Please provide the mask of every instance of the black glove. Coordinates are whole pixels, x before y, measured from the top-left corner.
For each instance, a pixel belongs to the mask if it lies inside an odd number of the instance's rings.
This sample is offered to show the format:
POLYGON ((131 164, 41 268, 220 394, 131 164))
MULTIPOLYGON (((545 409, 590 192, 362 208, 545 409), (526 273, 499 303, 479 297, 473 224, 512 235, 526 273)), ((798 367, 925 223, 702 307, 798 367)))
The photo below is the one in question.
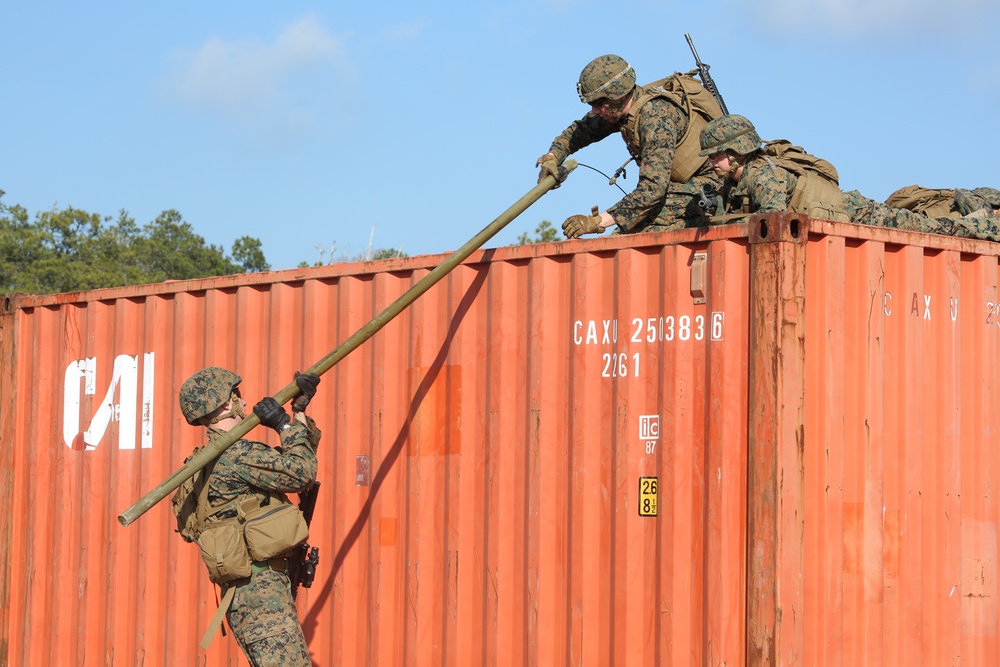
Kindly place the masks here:
POLYGON ((315 394, 318 385, 320 381, 320 377, 314 374, 304 373, 300 373, 296 371, 294 377, 294 382, 302 393, 292 401, 292 408, 293 412, 303 412, 306 408, 315 394))
POLYGON ((290 417, 281 405, 272 397, 265 397, 256 404, 253 409, 254 413, 259 418, 260 423, 275 430, 280 434, 290 423, 290 417))

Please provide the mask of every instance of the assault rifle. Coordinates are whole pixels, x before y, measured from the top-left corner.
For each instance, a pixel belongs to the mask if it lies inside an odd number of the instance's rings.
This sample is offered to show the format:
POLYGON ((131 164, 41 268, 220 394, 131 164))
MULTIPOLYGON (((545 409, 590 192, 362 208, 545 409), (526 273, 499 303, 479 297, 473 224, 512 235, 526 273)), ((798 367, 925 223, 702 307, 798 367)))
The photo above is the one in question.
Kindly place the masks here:
POLYGON ((707 219, 720 214, 720 196, 713 184, 709 183, 703 184, 698 196, 697 202, 699 209, 703 216, 707 219))
MULTIPOLYGON (((298 587, 311 588, 319 561, 319 550, 316 546, 311 547, 306 541, 293 549, 292 553, 288 560, 288 573, 291 583, 291 593, 294 600, 296 596, 298 587)), ((320 483, 317 481, 312 484, 310 488, 300 494, 299 506, 307 525, 310 525, 315 508, 320 483)))
POLYGON ((712 95, 718 104, 724 115, 729 115, 728 109, 709 72, 710 66, 702 62, 699 57, 692 40, 689 34, 685 33, 685 38, 694 57, 695 62, 699 72, 699 76, 703 85, 712 95))

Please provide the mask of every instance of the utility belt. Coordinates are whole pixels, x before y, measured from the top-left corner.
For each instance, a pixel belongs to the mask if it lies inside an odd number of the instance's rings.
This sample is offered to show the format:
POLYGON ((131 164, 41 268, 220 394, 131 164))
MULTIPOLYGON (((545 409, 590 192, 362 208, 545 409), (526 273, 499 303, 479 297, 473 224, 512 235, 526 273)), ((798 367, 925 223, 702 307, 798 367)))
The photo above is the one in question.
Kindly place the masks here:
POLYGON ((287 573, 288 569, 288 562, 286 558, 272 558, 272 559, 261 561, 253 561, 251 564, 251 574, 254 574, 270 570, 276 572, 287 573))

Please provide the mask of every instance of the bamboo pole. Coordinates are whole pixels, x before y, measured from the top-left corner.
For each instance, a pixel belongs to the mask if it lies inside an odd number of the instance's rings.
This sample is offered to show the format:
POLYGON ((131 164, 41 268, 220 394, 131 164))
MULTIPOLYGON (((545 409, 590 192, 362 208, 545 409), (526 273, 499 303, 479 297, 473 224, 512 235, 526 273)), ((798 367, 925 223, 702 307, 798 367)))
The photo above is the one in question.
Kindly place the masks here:
MULTIPOLYGON (((554 177, 547 176, 481 231, 473 237, 375 317, 305 372, 321 375, 370 338, 412 303, 542 196, 558 184, 554 177)), ((185 464, 117 517, 122 526, 128 526, 261 422, 253 412, 230 430, 204 447, 185 464)), ((298 386, 293 382, 273 396, 281 406, 299 394, 298 386)), ((559 168, 567 174, 577 167, 576 159, 569 159, 559 168)))

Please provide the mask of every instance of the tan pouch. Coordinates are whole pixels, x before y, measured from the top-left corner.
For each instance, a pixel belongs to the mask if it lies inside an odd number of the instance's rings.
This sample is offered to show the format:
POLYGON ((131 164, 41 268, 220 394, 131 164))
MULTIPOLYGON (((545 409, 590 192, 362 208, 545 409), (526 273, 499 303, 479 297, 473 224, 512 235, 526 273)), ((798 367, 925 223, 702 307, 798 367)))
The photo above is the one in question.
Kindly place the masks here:
POLYGON ((275 505, 272 500, 272 504, 246 513, 243 529, 247 549, 252 560, 257 561, 267 560, 278 556, 306 540, 309 534, 308 527, 302 514, 296 505, 284 503, 275 505))
POLYGON ((216 584, 250 576, 251 572, 251 561, 239 521, 234 519, 216 524, 209 524, 203 531, 198 540, 202 557, 208 569, 210 580, 216 584))

